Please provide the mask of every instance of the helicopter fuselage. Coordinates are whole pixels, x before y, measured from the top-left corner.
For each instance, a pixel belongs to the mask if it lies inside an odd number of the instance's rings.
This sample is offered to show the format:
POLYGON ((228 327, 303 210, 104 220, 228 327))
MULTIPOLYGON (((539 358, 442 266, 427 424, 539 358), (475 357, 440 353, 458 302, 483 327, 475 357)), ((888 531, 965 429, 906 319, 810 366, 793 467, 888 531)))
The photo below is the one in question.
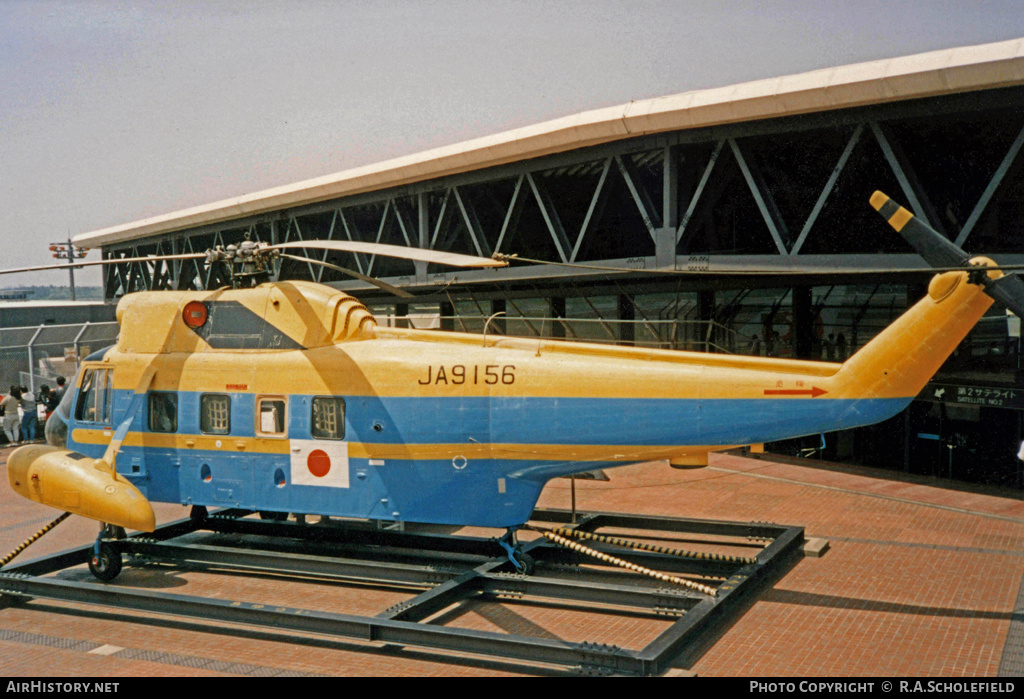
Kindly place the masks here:
POLYGON ((212 292, 145 292, 125 297, 117 313, 123 329, 118 344, 83 364, 67 413, 67 450, 99 460, 120 425, 123 436, 116 453, 116 472, 150 501, 362 518, 500 527, 526 522, 546 482, 554 477, 654 459, 701 465, 711 451, 876 423, 899 412, 908 404, 992 301, 961 273, 946 273, 947 280, 845 364, 660 350, 381 327, 356 299, 330 288, 302 282, 265 284, 255 288, 212 292), (140 394, 138 385, 146 371, 151 378, 140 394))

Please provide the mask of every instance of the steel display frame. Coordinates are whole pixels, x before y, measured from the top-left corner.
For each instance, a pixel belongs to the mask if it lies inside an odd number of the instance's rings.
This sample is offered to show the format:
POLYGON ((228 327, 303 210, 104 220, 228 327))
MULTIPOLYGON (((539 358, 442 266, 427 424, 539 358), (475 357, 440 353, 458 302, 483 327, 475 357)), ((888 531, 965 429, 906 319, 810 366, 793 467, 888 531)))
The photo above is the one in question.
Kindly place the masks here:
POLYGON ((516 575, 493 538, 381 530, 360 522, 311 525, 246 518, 248 511, 226 510, 204 518, 185 519, 115 542, 131 564, 176 563, 323 579, 408 585, 423 591, 373 617, 360 616, 135 589, 116 585, 70 581, 46 576, 87 562, 94 551, 92 544, 0 570, 0 598, 41 598, 400 645, 565 667, 586 673, 648 675, 664 673, 673 659, 705 638, 716 622, 732 612, 770 576, 783 572, 804 541, 802 527, 593 512, 574 518, 570 511, 544 509, 535 511, 531 524, 592 532, 604 529, 626 529, 660 534, 765 540, 767 544, 749 561, 697 560, 649 552, 615 553, 645 566, 682 574, 720 577, 714 596, 682 588, 650 587, 594 567, 568 581, 544 574, 544 566, 576 566, 592 560, 539 538, 522 546, 539 563, 533 576, 516 575), (679 618, 644 647, 633 650, 602 643, 576 642, 446 627, 429 621, 433 615, 469 599, 510 597, 523 600, 540 599, 570 604, 598 604, 603 612, 616 608, 679 618), (342 555, 326 556, 174 541, 199 532, 270 537, 273 542, 327 542, 342 555), (414 563, 387 560, 394 558, 419 559, 414 563))

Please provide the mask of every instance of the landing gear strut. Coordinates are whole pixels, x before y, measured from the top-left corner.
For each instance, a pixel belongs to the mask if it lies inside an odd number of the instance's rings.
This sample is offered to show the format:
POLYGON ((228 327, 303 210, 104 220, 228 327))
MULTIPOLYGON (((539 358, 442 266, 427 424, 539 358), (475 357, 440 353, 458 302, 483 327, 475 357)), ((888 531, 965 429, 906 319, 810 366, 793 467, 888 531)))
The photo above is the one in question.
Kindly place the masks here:
POLYGON ((94 544, 93 555, 88 564, 90 572, 101 581, 108 582, 117 577, 122 569, 122 557, 118 547, 110 541, 125 538, 126 534, 124 528, 108 524, 104 524, 94 544))
POLYGON ((534 571, 535 565, 534 559, 529 555, 521 551, 521 545, 517 540, 516 533, 519 527, 510 527, 504 536, 496 541, 507 553, 509 560, 517 572, 524 575, 530 575, 534 571))

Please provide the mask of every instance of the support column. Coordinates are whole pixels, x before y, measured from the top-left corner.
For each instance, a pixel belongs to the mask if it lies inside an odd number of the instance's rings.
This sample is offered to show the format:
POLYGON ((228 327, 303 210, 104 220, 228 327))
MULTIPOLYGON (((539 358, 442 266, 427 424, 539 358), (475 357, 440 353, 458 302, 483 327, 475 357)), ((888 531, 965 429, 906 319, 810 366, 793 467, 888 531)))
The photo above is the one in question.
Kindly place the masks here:
POLYGON ((903 464, 902 471, 906 473, 910 473, 911 447, 912 431, 911 414, 913 403, 903 411, 904 419, 904 432, 903 437, 904 441, 903 448, 903 464))
POLYGON ((812 287, 799 287, 793 289, 792 302, 792 311, 794 322, 794 352, 795 358, 804 359, 812 359, 815 345, 814 323, 812 297, 812 287))
MULTIPOLYGON (((429 248, 429 222, 428 199, 426 193, 419 193, 417 196, 417 219, 418 247, 425 249, 429 248)), ((428 281, 427 263, 423 261, 414 261, 415 273, 415 278, 416 282, 422 284, 428 281)))
POLYGON ((551 338, 566 338, 565 326, 556 319, 565 318, 566 310, 566 301, 564 297, 552 297, 549 302, 550 314, 552 321, 552 325, 551 338))
POLYGON ((656 230, 656 264, 658 268, 667 269, 675 269, 676 245, 675 235, 679 217, 678 212, 678 160, 677 147, 668 146, 664 148, 663 171, 662 227, 656 230))
MULTIPOLYGON (((490 327, 494 332, 503 335, 507 335, 507 320, 506 315, 496 315, 491 322, 490 327)), ((503 314, 507 312, 506 303, 504 299, 495 299, 490 302, 492 316, 499 313, 503 314)))
POLYGON ((408 320, 409 305, 404 303, 395 304, 395 327, 404 328, 410 327, 409 318, 408 320))
POLYGON ((635 321, 635 309, 632 297, 627 294, 620 294, 618 297, 618 319, 621 321, 628 321, 619 324, 619 344, 624 345, 630 345, 634 344, 635 338, 635 329, 632 321, 635 321))
MULTIPOLYGON (((183 260, 169 260, 167 262, 169 269, 169 285, 172 290, 180 290, 180 277, 183 260)), ((179 254, 178 242, 178 238, 170 238, 171 253, 174 255, 179 254)))
POLYGON ((714 340, 714 333, 713 324, 715 317, 714 313, 716 300, 716 295, 714 290, 703 290, 698 292, 698 307, 699 317, 702 322, 700 330, 700 341, 705 352, 711 351, 710 343, 714 340))
MULTIPOLYGON (((270 230, 271 244, 275 245, 281 242, 280 238, 278 220, 275 219, 270 222, 270 230)), ((280 278, 280 273, 282 262, 281 258, 277 258, 271 263, 273 268, 272 272, 270 276, 270 281, 277 282, 280 278)))
POLYGON ((440 302, 440 329, 444 331, 454 331, 455 324, 454 320, 455 310, 453 304, 446 302, 440 302))

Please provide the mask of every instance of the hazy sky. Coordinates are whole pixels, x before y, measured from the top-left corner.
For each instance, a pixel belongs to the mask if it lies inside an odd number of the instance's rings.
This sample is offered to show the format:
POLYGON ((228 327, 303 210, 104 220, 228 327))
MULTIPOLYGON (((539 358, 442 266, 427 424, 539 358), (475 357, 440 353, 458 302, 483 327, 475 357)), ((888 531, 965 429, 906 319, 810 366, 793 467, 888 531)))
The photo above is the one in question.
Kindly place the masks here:
MULTIPOLYGON (((47 244, 74 235, 587 110, 691 90, 924 51, 1024 37, 1024 2, 844 2, 525 0, 267 0, 151 2, 0 0, 0 268, 51 263, 47 244)), ((67 283, 67 272, 0 277, 0 285, 67 283)), ((99 284, 98 271, 77 274, 79 284, 99 284)))

